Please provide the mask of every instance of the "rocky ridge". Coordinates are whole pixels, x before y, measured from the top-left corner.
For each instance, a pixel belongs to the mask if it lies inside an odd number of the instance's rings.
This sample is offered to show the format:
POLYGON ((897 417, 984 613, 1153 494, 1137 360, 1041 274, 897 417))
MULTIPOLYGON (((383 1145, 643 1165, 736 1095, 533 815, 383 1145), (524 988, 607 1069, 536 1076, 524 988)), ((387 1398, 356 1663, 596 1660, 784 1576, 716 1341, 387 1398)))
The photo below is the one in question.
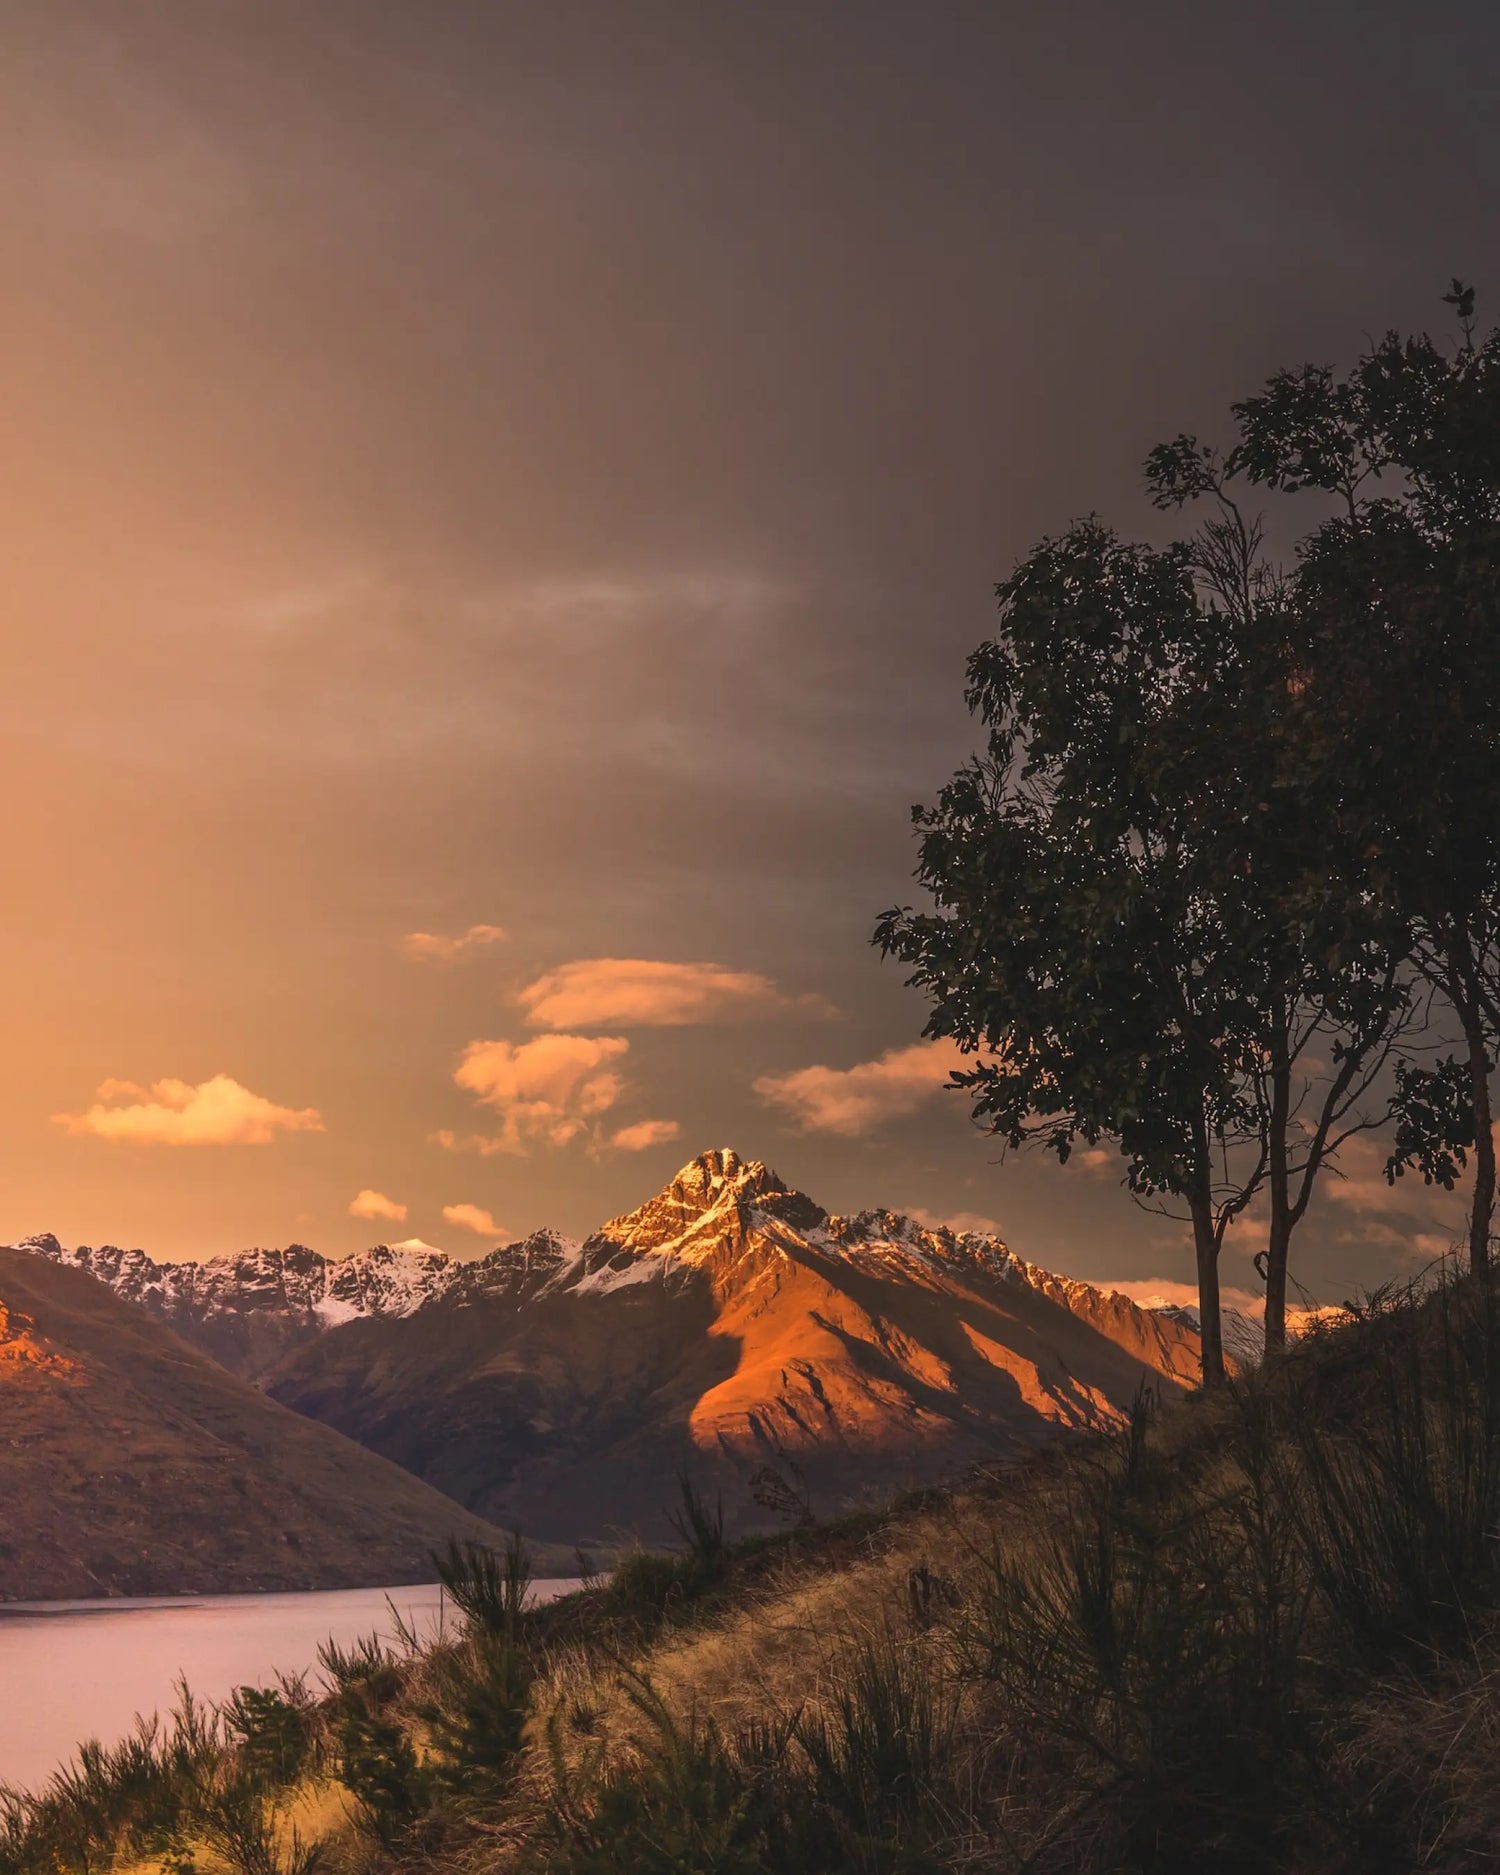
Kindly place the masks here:
POLYGON ((1153 1337, 1153 1322, 1185 1328, 1196 1346, 1196 1317, 1180 1307, 1142 1308, 1110 1289, 1056 1274, 1017 1256, 1000 1238, 920 1223, 905 1214, 879 1208, 844 1217, 828 1213, 759 1160, 743 1160, 732 1147, 699 1154, 647 1203, 610 1221, 581 1243, 547 1228, 470 1260, 419 1243, 381 1244, 342 1258, 328 1258, 300 1243, 195 1261, 157 1263, 141 1249, 65 1247, 48 1232, 12 1246, 84 1271, 240 1370, 246 1366, 252 1325, 268 1329, 271 1354, 353 1321, 405 1319, 429 1308, 567 1294, 600 1295, 647 1280, 670 1284, 694 1269, 745 1278, 744 1257, 752 1248, 773 1262, 793 1242, 873 1274, 920 1280, 940 1271, 996 1277, 1026 1285, 1078 1316, 1112 1325, 1142 1346, 1158 1340, 1169 1371, 1186 1382, 1196 1376, 1170 1353, 1181 1337, 1153 1337))

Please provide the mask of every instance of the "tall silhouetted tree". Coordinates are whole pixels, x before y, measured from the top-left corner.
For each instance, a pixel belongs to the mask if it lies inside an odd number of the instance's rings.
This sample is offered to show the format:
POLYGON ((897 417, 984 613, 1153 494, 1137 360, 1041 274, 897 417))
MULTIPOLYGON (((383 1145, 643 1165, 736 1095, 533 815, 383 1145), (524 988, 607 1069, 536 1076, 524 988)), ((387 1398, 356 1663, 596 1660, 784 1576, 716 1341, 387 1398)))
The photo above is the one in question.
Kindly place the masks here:
POLYGON ((1475 1161, 1468 1253, 1476 1271, 1487 1265, 1497 1187, 1491 1081, 1500 1029, 1500 330, 1475 345, 1473 290, 1456 281, 1448 297, 1462 325, 1456 348, 1391 333, 1370 349, 1345 378, 1313 366, 1273 377, 1262 394, 1236 407, 1240 437, 1227 462, 1232 473, 1282 492, 1318 491, 1338 509, 1303 544, 1292 579, 1293 688, 1281 750, 1284 771, 1330 834, 1330 863, 1348 864, 1347 895, 1378 906, 1409 928, 1411 963, 1452 1009, 1462 1053, 1433 1069, 1409 1067, 1400 1079, 1400 1123, 1391 1171, 1411 1165, 1447 1184, 1469 1152, 1475 1161))
POLYGON ((1323 1174, 1350 1135, 1398 1115, 1391 1164, 1450 1184, 1470 1151, 1477 1164, 1470 1257, 1484 1265, 1496 1190, 1489 1081, 1500 1008, 1500 340, 1474 345, 1472 294, 1454 283, 1465 340, 1452 356, 1426 339, 1385 338, 1343 380, 1318 367, 1281 375, 1235 411, 1239 439, 1223 459, 1187 436, 1152 453, 1147 476, 1157 505, 1211 504, 1196 536, 1162 551, 1126 545, 1093 521, 1040 546, 999 589, 1001 632, 970 659, 968 699, 988 730, 988 745, 916 819, 922 834, 918 875, 935 908, 887 912, 875 935, 933 1001, 927 1033, 956 1038, 974 1060, 960 1076, 980 1120, 1014 1146, 1041 1141, 1065 1159, 1079 1140, 1117 1139, 1136 1195, 1181 1199, 1194 1229, 1207 1382, 1222 1373, 1217 1268, 1227 1227, 1265 1194, 1268 1351, 1283 1342, 1290 1246, 1323 1174), (1290 572, 1277 572, 1232 492, 1236 480, 1324 502, 1290 572), (1452 1005, 1464 1053, 1433 1068, 1390 1058, 1420 1010, 1413 973, 1452 1005))
POLYGON ((886 913, 876 941, 907 964, 934 1006, 927 1033, 953 1037, 976 1058, 959 1080, 971 1090, 976 1117, 1013 1146, 1040 1141, 1065 1160, 1079 1141, 1118 1140, 1133 1193, 1181 1200, 1192 1225, 1199 1283, 1205 1384, 1223 1377, 1217 1271, 1226 1229, 1252 1199, 1263 1177, 1253 1085, 1257 1008, 1244 990, 1257 930, 1235 877, 1206 895, 1191 830, 1201 794, 1217 787, 1218 748, 1185 732, 1238 665, 1228 619, 1200 604, 1189 553, 1126 545, 1092 521, 1040 546, 999 589, 1002 632, 969 660, 969 702, 989 730, 987 751, 957 773, 932 809, 914 811, 922 834, 918 875, 937 909, 886 913))
POLYGON ((1323 1174, 1347 1139, 1380 1123, 1390 1115, 1390 1058, 1417 1015, 1405 970, 1412 932, 1399 909, 1365 888, 1357 852, 1296 761, 1306 660, 1298 588, 1264 557, 1262 523, 1247 518, 1231 489, 1231 465, 1189 436, 1154 450, 1147 462, 1148 486, 1158 508, 1207 503, 1210 516, 1186 545, 1204 606, 1222 617, 1235 650, 1167 746, 1168 759, 1186 762, 1179 782, 1166 774, 1162 785, 1185 788, 1184 814, 1202 895, 1211 898, 1236 879, 1251 939, 1242 987, 1259 1014, 1249 1062, 1264 1170, 1266 1246, 1255 1262, 1266 1284, 1265 1343, 1268 1355, 1284 1346, 1291 1244, 1323 1174))

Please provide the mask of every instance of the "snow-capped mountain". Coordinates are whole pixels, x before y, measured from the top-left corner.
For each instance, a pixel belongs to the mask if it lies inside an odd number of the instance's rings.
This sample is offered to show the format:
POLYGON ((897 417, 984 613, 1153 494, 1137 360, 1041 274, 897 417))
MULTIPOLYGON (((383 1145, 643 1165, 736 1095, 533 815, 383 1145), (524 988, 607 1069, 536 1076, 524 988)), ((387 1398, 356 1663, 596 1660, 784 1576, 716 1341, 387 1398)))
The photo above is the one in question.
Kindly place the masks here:
POLYGON ((51 1233, 33 1236, 14 1246, 86 1272, 195 1341, 227 1344, 215 1353, 233 1367, 251 1324, 279 1331, 275 1339, 298 1343, 353 1321, 407 1318, 440 1301, 459 1306, 488 1299, 603 1294, 641 1282, 674 1283, 688 1271, 739 1263, 749 1235, 759 1229, 784 1256, 786 1237, 868 1273, 912 1279, 965 1272, 1023 1283, 1150 1358, 1152 1365, 1189 1385, 1196 1379, 1196 1312, 1179 1307, 1139 1308, 1111 1290, 1052 1273, 1015 1255, 998 1237, 921 1224, 904 1214, 876 1208, 846 1218, 830 1215, 800 1193, 789 1191, 776 1172, 727 1148, 699 1155, 645 1206, 608 1222, 583 1243, 545 1229, 475 1259, 460 1260, 417 1239, 330 1259, 300 1243, 195 1261, 157 1263, 140 1249, 63 1247, 51 1233), (1183 1362, 1178 1337, 1154 1333, 1154 1316, 1187 1327, 1194 1337, 1183 1362))
POLYGON ((143 1251, 112 1246, 64 1248, 51 1233, 28 1238, 15 1247, 90 1274, 125 1299, 139 1305, 237 1372, 258 1376, 289 1348, 336 1326, 363 1319, 393 1319, 409 1316, 467 1281, 506 1292, 530 1270, 549 1268, 578 1247, 546 1231, 471 1265, 417 1240, 376 1247, 334 1260, 300 1244, 196 1261, 157 1263, 143 1251))
POLYGON ((1143 1382, 1173 1388, 1196 1383, 1199 1339, 1192 1323, 1025 1263, 998 1238, 928 1226, 884 1209, 832 1216, 762 1163, 723 1149, 696 1157, 656 1196, 578 1243, 547 1231, 465 1263, 424 1247, 385 1246, 334 1262, 300 1246, 195 1264, 158 1265, 139 1252, 64 1250, 48 1237, 29 1241, 32 1252, 83 1268, 297 1410, 350 1434, 491 1519, 552 1539, 605 1538, 620 1527, 652 1530, 684 1462, 719 1477, 733 1521, 756 1522, 755 1478, 768 1467, 801 1483, 820 1511, 924 1482, 979 1460, 1011 1458, 1062 1432, 1118 1423, 1143 1382))

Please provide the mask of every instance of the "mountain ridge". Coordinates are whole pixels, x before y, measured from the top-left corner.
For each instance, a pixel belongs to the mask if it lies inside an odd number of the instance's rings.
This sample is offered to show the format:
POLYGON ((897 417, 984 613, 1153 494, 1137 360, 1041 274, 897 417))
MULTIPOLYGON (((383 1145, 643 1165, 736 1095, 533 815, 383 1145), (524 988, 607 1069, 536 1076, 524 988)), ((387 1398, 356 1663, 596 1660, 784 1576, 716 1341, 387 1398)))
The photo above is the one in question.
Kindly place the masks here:
POLYGON ((998 1237, 931 1226, 885 1208, 832 1215, 765 1164, 724 1147, 693 1158, 657 1193, 579 1241, 545 1230, 468 1262, 390 1247, 330 1261, 301 1246, 192 1265, 158 1265, 136 1252, 65 1250, 52 1239, 31 1239, 30 1253, 89 1270, 283 1404, 364 1443, 490 1521, 554 1542, 612 1545, 624 1534, 660 1541, 682 1469, 724 1494, 732 1529, 761 1527, 765 1473, 774 1472, 825 1512, 876 1500, 981 1463, 1008 1462, 1057 1437, 1119 1424, 1143 1385, 1178 1392, 1197 1384, 1200 1340, 1190 1323, 1024 1261, 998 1237))
POLYGON ((533 1295, 546 1285, 598 1291, 669 1272, 668 1257, 694 1268, 723 1255, 724 1243, 712 1239, 711 1226, 732 1208, 742 1231, 746 1209, 818 1234, 828 1247, 858 1260, 861 1250, 887 1258, 907 1245, 913 1259, 945 1254, 954 1260, 1009 1273, 1070 1309, 1101 1308, 1108 1299, 1143 1317, 1175 1321, 1197 1335, 1192 1314, 1177 1307, 1145 1308, 1106 1286, 1063 1276, 1020 1258, 997 1236, 920 1223, 908 1214, 880 1206, 844 1216, 827 1212, 764 1164, 725 1146, 698 1154, 646 1203, 607 1221, 582 1241, 545 1227, 474 1258, 459 1258, 433 1247, 381 1244, 333 1258, 300 1244, 158 1263, 142 1250, 112 1246, 65 1248, 51 1232, 28 1237, 11 1246, 84 1271, 162 1319, 206 1322, 210 1316, 279 1313, 302 1318, 313 1334, 361 1318, 407 1317, 440 1300, 521 1289, 533 1295), (663 1259, 661 1266, 638 1266, 644 1256, 663 1259))

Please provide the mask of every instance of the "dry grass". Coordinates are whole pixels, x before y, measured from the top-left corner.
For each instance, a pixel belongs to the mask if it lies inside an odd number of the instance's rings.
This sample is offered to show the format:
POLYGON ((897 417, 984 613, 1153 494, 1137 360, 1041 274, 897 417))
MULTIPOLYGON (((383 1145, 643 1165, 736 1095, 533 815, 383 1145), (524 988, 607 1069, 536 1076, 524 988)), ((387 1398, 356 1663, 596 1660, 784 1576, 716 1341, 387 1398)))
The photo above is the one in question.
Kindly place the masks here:
MULTIPOLYGON (((469 1629, 426 1653, 332 1661, 337 1689, 320 1707, 312 1775, 274 1797, 282 1843, 317 1838, 326 1875, 435 1870, 450 1875, 738 1875, 1011 1871, 1039 1875, 1389 1875, 1500 1867, 1500 1339, 1495 1295, 1461 1285, 1428 1300, 1398 1299, 1321 1338, 1230 1397, 1136 1416, 1126 1434, 1091 1440, 890 1515, 724 1552, 711 1526, 683 1519, 693 1547, 674 1561, 627 1566, 612 1585, 518 1618, 514 1573, 474 1565, 469 1629)), ((74 1857, 28 1858, 12 1849, 0 1875, 93 1875, 74 1857)))

